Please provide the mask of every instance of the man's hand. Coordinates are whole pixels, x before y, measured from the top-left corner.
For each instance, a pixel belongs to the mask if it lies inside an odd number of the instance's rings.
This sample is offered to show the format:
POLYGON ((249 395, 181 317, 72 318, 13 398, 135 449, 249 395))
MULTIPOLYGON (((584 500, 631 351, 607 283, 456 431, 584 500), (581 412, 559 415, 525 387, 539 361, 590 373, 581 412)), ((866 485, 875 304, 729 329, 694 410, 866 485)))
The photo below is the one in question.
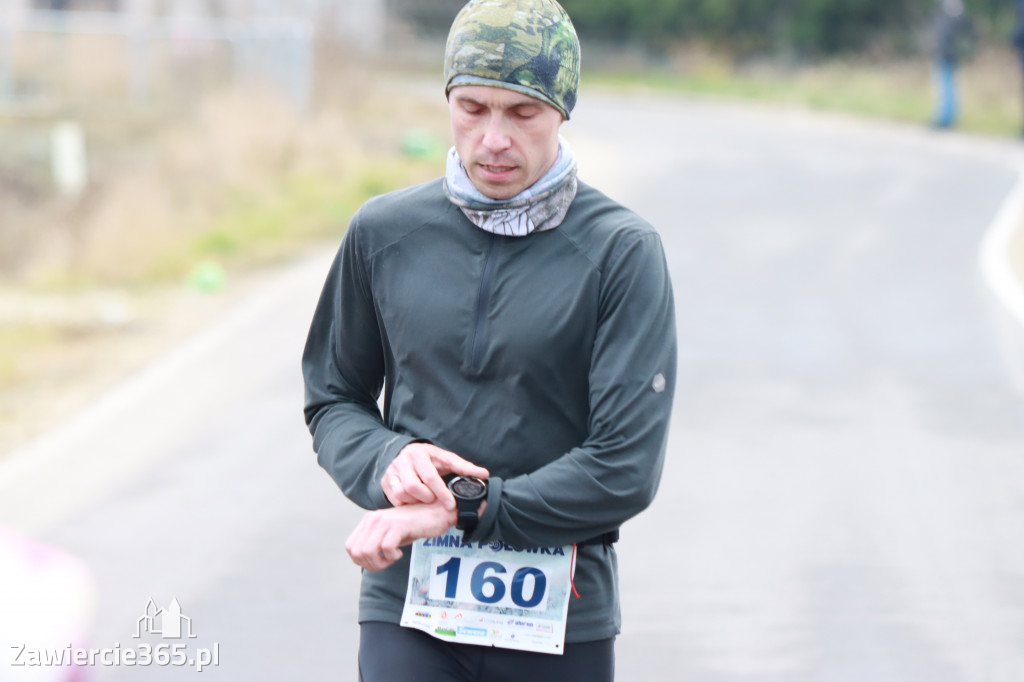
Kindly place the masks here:
POLYGON ((388 567, 404 555, 400 547, 419 539, 439 536, 456 523, 458 514, 437 502, 432 504, 410 504, 399 507, 367 512, 346 541, 346 549, 354 563, 369 571, 376 571, 388 567))
POLYGON ((388 500, 396 507, 412 504, 432 504, 439 501, 449 512, 456 509, 455 500, 441 476, 455 474, 487 479, 490 473, 483 468, 473 464, 453 453, 428 443, 411 443, 402 449, 386 470, 381 485, 388 500))

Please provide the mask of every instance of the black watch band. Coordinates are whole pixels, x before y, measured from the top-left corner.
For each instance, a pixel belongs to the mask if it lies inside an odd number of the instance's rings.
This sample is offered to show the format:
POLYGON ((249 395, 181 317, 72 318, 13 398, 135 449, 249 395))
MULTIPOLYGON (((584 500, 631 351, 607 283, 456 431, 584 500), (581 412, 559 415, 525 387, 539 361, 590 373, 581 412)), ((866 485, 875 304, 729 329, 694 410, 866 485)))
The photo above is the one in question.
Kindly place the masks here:
MULTIPOLYGON (((470 510, 459 509, 457 517, 457 521, 456 528, 463 531, 467 534, 471 533, 476 527, 479 521, 479 515, 477 510, 468 511, 470 510)), ((465 504, 472 504, 469 502, 458 501, 457 504, 462 507, 465 504)))
POLYGON ((479 521, 479 509, 487 494, 488 487, 486 481, 474 477, 456 476, 448 480, 448 487, 456 500, 457 508, 457 519, 456 528, 463 531, 467 534, 472 532, 476 527, 479 521))

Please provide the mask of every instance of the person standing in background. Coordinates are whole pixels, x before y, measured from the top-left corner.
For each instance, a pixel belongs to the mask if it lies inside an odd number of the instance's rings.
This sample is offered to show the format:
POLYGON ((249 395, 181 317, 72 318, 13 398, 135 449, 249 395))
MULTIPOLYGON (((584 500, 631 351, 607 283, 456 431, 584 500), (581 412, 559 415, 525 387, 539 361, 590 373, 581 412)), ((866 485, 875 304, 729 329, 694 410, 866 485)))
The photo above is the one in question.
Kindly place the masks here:
POLYGON ((955 127, 959 112, 959 103, 957 92, 956 71, 961 62, 969 58, 974 50, 976 40, 973 25, 966 13, 962 0, 940 0, 939 12, 936 18, 935 29, 936 42, 935 51, 937 94, 936 108, 933 120, 934 127, 942 129, 955 127))
MULTIPOLYGON (((1022 80, 1022 94, 1024 94, 1024 0, 1015 0, 1017 20, 1015 29, 1013 35, 1013 44, 1018 53, 1021 68, 1022 80)), ((1022 136, 1024 136, 1024 125, 1022 125, 1022 136)), ((1024 105, 1024 98, 1022 98, 1022 105, 1024 105)), ((1024 116, 1024 109, 1022 109, 1022 116, 1024 116)))

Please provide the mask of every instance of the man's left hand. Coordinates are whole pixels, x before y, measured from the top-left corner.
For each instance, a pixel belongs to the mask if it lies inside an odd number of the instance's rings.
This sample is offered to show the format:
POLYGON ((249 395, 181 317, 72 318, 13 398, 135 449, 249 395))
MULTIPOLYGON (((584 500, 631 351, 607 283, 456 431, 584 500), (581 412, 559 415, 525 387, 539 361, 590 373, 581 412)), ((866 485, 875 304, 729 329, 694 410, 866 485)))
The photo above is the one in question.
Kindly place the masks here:
POLYGON ((382 490, 390 503, 396 507, 409 504, 441 502, 448 510, 455 510, 457 503, 441 477, 450 474, 478 477, 486 480, 489 476, 488 470, 464 459, 458 455, 429 443, 413 442, 403 448, 387 468, 381 481, 382 490))

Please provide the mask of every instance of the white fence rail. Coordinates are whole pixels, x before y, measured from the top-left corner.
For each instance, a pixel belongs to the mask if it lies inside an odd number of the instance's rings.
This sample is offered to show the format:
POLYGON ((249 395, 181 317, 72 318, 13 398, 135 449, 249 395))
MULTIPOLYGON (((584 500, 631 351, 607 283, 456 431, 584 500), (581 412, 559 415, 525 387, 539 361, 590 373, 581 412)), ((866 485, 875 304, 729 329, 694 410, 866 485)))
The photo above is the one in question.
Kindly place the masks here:
POLYGON ((19 37, 33 34, 56 35, 108 36, 126 41, 126 69, 128 90, 135 99, 143 100, 149 97, 154 66, 153 51, 155 45, 163 43, 177 44, 183 50, 200 42, 219 42, 228 46, 232 54, 233 77, 237 79, 256 79, 271 83, 285 93, 298 108, 305 109, 310 103, 313 62, 313 26, 309 20, 290 18, 225 19, 208 17, 142 17, 128 13, 34 10, 14 15, 0 16, 0 107, 9 107, 19 98, 16 47, 19 37))

